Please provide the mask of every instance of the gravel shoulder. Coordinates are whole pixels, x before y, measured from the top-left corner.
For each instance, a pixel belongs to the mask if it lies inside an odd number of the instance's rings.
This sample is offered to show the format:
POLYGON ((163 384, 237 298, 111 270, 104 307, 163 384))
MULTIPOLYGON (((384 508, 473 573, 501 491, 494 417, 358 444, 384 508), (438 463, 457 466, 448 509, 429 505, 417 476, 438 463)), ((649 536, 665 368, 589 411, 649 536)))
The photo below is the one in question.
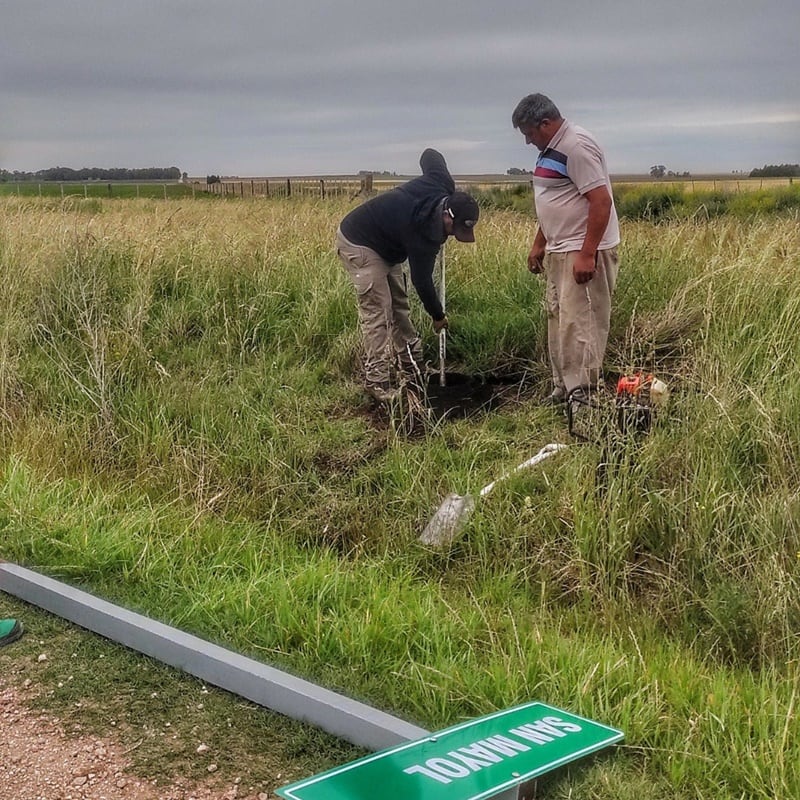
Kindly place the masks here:
POLYGON ((67 732, 60 720, 50 715, 32 710, 27 703, 27 692, 13 687, 0 689, 0 726, 4 732, 0 744, 0 796, 21 800, 39 800, 43 798, 60 798, 67 800, 222 800, 238 798, 255 798, 262 800, 275 796, 267 791, 240 793, 241 781, 235 780, 230 787, 212 786, 210 782, 194 784, 176 776, 168 785, 137 776, 132 770, 129 755, 115 738, 82 735, 75 731, 67 732))
POLYGON ((275 788, 358 757, 364 753, 321 732, 254 705, 79 628, 0 592, 0 616, 21 619, 26 630, 22 638, 0 649, 0 796, 20 800, 266 800, 276 797, 275 788))

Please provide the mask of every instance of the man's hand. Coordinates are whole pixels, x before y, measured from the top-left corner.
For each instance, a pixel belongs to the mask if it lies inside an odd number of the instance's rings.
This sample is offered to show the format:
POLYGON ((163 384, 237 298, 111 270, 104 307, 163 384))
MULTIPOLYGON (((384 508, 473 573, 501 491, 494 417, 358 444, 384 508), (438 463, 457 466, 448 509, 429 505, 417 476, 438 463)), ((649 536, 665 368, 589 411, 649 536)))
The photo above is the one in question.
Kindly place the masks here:
POLYGON ((579 250, 575 256, 572 269, 575 282, 580 285, 589 282, 594 276, 596 267, 595 264, 595 254, 588 255, 579 250))
POLYGON ((544 247, 539 247, 535 242, 534 245, 531 249, 528 256, 528 267, 529 271, 535 274, 541 274, 543 271, 543 261, 545 253, 544 247))
POLYGON ((438 334, 443 330, 448 328, 448 320, 446 315, 442 319, 438 320, 433 320, 433 325, 434 331, 438 334))

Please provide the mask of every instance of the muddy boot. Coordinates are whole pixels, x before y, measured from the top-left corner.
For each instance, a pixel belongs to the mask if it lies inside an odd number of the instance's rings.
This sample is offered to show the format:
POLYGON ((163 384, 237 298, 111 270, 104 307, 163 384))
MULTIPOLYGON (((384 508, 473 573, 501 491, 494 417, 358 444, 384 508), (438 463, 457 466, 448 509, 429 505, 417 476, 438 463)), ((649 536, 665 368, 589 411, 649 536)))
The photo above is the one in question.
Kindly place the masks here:
POLYGON ((400 390, 392 385, 390 381, 381 381, 379 382, 367 382, 365 385, 365 391, 379 403, 390 403, 398 399, 400 395, 400 390))
POLYGON ((565 387, 557 386, 552 392, 541 400, 541 405, 548 406, 564 406, 567 402, 567 393, 565 387))

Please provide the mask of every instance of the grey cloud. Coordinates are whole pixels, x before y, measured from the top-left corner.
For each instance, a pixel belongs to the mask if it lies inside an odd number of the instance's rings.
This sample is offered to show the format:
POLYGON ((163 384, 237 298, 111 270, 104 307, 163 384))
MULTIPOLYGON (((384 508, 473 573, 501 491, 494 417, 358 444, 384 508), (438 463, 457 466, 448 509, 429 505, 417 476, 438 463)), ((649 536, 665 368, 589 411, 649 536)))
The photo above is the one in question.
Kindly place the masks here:
POLYGON ((510 126, 510 112, 523 93, 545 90, 567 116, 601 135, 613 170, 646 171, 654 159, 684 169, 746 169, 770 161, 799 161, 800 126, 791 111, 800 108, 800 60, 794 40, 800 17, 796 0, 766 0, 756 8, 737 0, 678 1, 656 5, 631 0, 579 1, 553 6, 517 0, 498 3, 415 0, 389 5, 366 0, 229 0, 133 0, 125 4, 103 0, 2 0, 3 27, 0 31, 0 103, 8 112, 0 129, 1 167, 35 170, 56 164, 131 166, 169 161, 197 174, 213 171, 247 174, 351 171, 365 166, 415 172, 422 142, 449 147, 461 171, 497 171, 532 162, 535 154, 510 126))

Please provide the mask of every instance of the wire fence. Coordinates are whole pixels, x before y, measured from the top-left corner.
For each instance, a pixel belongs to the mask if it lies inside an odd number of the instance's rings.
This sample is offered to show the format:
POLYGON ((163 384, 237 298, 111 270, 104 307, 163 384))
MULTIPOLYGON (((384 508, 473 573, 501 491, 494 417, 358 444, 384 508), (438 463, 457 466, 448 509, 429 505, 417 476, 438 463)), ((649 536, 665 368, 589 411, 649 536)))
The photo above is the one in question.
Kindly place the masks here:
POLYGON ((169 199, 196 196, 199 190, 197 186, 173 181, 157 181, 138 183, 118 181, 39 182, 27 181, 0 183, 0 196, 40 197, 47 198, 59 197, 63 200, 78 198, 88 199, 93 198, 128 198, 169 199))
POLYGON ((345 196, 352 197, 361 194, 368 194, 374 191, 372 176, 367 175, 362 177, 350 178, 262 178, 231 180, 224 179, 207 184, 193 183, 197 188, 212 194, 224 197, 265 197, 286 198, 294 196, 301 197, 334 197, 345 196))

